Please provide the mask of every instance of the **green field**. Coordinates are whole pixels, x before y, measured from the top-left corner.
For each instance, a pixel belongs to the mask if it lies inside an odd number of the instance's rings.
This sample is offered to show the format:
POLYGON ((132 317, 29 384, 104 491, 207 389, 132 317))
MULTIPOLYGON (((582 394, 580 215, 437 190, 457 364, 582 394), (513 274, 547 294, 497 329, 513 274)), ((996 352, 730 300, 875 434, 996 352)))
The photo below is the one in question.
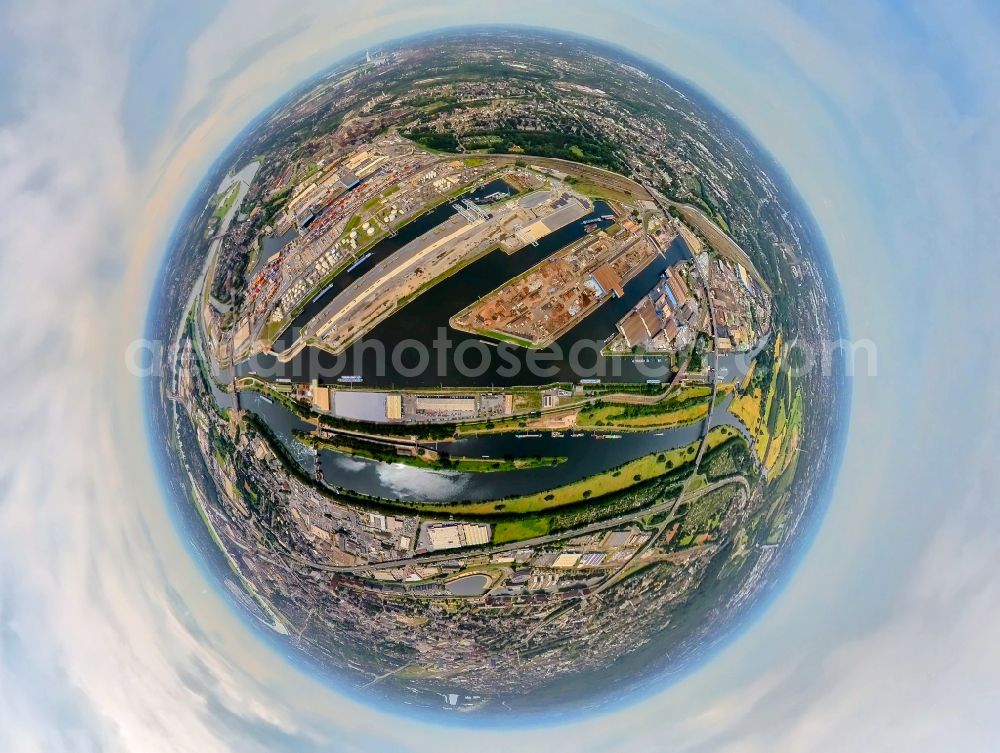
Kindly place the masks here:
MULTIPOLYGON (((450 512, 474 515, 509 514, 523 514, 549 510, 624 490, 643 481, 661 476, 667 470, 678 468, 695 457, 700 440, 691 444, 661 453, 645 455, 613 469, 547 491, 499 500, 489 500, 448 505, 428 503, 422 505, 420 509, 432 512, 450 512)), ((721 426, 710 430, 706 449, 714 448, 737 433, 733 428, 721 426)))
POLYGON ((578 416, 577 425, 582 428, 605 427, 627 429, 650 429, 674 427, 703 419, 708 415, 709 400, 704 398, 696 398, 690 401, 668 401, 652 404, 613 404, 597 405, 582 409, 578 416))
POLYGON ((215 197, 216 204, 212 216, 221 221, 232 207, 239 193, 240 183, 236 181, 226 193, 215 197))
POLYGON ((556 466, 568 460, 563 456, 550 457, 546 456, 515 458, 478 458, 446 455, 427 450, 415 455, 399 454, 392 447, 369 442, 317 438, 312 435, 298 433, 297 437, 306 444, 317 448, 388 463, 397 463, 430 470, 475 473, 484 473, 556 466))
POLYGON ((493 544, 500 544, 523 540, 546 535, 550 530, 549 520, 545 518, 527 518, 510 521, 501 521, 495 524, 493 535, 493 544))

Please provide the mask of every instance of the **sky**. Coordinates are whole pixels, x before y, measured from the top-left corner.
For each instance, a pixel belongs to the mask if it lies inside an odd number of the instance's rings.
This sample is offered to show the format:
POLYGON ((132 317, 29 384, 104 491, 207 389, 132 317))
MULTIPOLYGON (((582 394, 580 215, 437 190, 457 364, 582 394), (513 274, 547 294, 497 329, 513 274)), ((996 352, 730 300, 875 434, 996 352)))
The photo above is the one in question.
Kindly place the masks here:
POLYGON ((1000 7, 988 0, 801 2, 721 0, 713 3, 514 0, 495 4, 448 2, 164 2, 4 0, 0 36, 0 332, 7 353, 0 365, 0 749, 6 753, 436 751, 991 751, 1000 748, 1000 578, 1000 515, 993 469, 1000 450, 996 284, 1000 272, 992 223, 1000 197, 1000 7), (828 243, 844 296, 852 338, 872 342, 878 357, 855 373, 848 448, 829 512, 797 572, 762 616, 704 667, 658 694, 612 713, 560 726, 475 730, 415 721, 366 706, 309 677, 259 640, 195 563, 166 509, 146 441, 140 381, 127 372, 124 353, 143 328, 147 302, 170 233, 186 201, 215 158, 250 119, 293 85, 345 55, 400 35, 473 22, 525 23, 589 34, 648 56, 701 88, 738 119, 781 164, 813 213, 828 243))

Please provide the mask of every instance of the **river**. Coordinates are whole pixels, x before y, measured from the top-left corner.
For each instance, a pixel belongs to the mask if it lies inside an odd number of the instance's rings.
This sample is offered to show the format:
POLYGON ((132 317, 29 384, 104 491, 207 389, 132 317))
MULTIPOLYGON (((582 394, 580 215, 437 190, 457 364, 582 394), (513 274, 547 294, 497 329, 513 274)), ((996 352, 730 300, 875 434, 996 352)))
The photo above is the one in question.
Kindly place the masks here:
MULTIPOLYGON (((566 461, 557 465, 517 470, 476 473, 424 469, 400 463, 388 463, 325 450, 318 453, 326 483, 368 495, 408 500, 444 501, 493 499, 506 496, 534 493, 572 482, 615 467, 646 454, 674 449, 693 443, 701 436, 703 421, 693 423, 655 432, 622 432, 619 439, 598 438, 600 434, 587 432, 575 437, 568 432, 558 437, 542 431, 539 436, 520 438, 513 434, 483 435, 444 442, 424 442, 424 446, 457 456, 477 458, 566 457, 566 461)), ((314 452, 294 439, 293 431, 308 431, 315 427, 296 416, 283 406, 256 393, 242 392, 240 396, 241 407, 260 415, 308 470, 314 470, 314 452)), ((721 399, 713 415, 712 426, 727 425, 746 433, 742 425, 727 409, 730 398, 721 399)))
MULTIPOLYGON (((361 376, 365 388, 448 386, 511 386, 595 378, 605 381, 641 382, 651 378, 670 379, 669 359, 658 357, 603 357, 598 350, 617 322, 650 290, 667 267, 691 256, 680 237, 624 287, 624 297, 609 299, 543 352, 518 347, 492 344, 448 326, 448 317, 585 234, 583 221, 577 221, 511 255, 496 250, 449 277, 374 328, 364 340, 366 347, 354 348, 340 358, 309 347, 286 365, 271 356, 239 365, 240 374, 254 372, 268 378, 335 383, 341 375, 361 376), (430 367, 419 371, 415 349, 401 351, 406 342, 433 343, 443 330, 450 342, 449 359, 458 347, 467 350, 464 361, 473 371, 462 375, 450 359, 440 371, 437 362, 440 352, 432 354, 430 367), (572 364, 567 356, 575 343, 583 341, 595 343, 572 364), (387 355, 399 350, 399 359, 379 358, 379 350, 387 355), (539 368, 530 369, 531 358, 539 368)), ((620 439, 599 439, 595 433, 517 439, 513 434, 481 436, 425 445, 457 456, 498 459, 539 456, 568 458, 558 465, 487 473, 440 471, 365 459, 327 450, 317 454, 327 483, 372 496, 429 501, 478 500, 538 492, 604 471, 649 453, 673 449, 694 443, 702 433, 703 421, 658 432, 623 432, 620 439)), ((355 270, 343 273, 294 320, 274 348, 288 347, 304 324, 368 268, 445 220, 454 210, 446 203, 424 214, 371 248, 371 257, 355 270)), ((314 470, 316 454, 294 439, 293 432, 312 428, 282 406, 253 393, 241 393, 241 406, 262 416, 308 470, 314 470)), ((722 398, 713 413, 712 425, 729 425, 746 431, 727 409, 730 398, 722 398)), ((466 194, 463 198, 478 198, 509 187, 499 179, 466 194)), ((611 213, 610 206, 599 200, 588 219, 611 213)), ((734 358, 724 366, 730 375, 743 372, 734 358)))

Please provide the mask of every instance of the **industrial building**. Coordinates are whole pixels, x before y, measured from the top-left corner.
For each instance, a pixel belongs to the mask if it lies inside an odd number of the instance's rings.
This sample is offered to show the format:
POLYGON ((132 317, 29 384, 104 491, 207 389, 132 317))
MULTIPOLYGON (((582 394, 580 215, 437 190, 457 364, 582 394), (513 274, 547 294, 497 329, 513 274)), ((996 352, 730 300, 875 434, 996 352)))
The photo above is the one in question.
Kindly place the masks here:
POLYGON ((429 413, 433 414, 444 413, 474 413, 476 409, 476 398, 471 396, 421 396, 416 399, 416 409, 418 413, 429 413))
POLYGON ((428 549, 432 551, 458 548, 488 544, 490 539, 490 528, 489 524, 469 523, 427 523, 423 529, 422 543, 427 545, 428 549))
POLYGON ((314 386, 312 390, 312 409, 319 412, 329 413, 331 407, 330 392, 330 388, 321 386, 314 386))
POLYGON ((402 416, 402 396, 398 394, 390 394, 386 396, 386 418, 389 420, 401 420, 402 416))
POLYGON ((612 266, 608 263, 604 263, 593 272, 593 278, 604 292, 613 292, 616 296, 620 298, 624 296, 624 292, 621 278, 612 266))

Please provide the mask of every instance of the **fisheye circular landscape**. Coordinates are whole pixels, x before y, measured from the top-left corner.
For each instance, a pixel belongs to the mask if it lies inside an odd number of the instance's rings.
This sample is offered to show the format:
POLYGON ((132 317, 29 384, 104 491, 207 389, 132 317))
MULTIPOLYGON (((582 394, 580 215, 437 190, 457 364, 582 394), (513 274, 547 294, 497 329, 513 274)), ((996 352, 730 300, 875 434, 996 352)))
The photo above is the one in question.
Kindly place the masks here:
POLYGON ((150 425, 178 511, 197 549, 239 606, 283 646, 292 646, 317 669, 370 696, 446 712, 547 713, 593 707, 654 687, 689 668, 749 617, 795 557, 826 503, 840 453, 847 400, 839 342, 844 335, 839 296, 822 241, 786 178, 730 117, 687 85, 623 51, 583 39, 531 31, 490 29, 453 32, 393 43, 355 56, 293 91, 250 125, 218 162, 180 220, 151 306, 149 335, 163 346, 159 377, 149 380, 150 425))

